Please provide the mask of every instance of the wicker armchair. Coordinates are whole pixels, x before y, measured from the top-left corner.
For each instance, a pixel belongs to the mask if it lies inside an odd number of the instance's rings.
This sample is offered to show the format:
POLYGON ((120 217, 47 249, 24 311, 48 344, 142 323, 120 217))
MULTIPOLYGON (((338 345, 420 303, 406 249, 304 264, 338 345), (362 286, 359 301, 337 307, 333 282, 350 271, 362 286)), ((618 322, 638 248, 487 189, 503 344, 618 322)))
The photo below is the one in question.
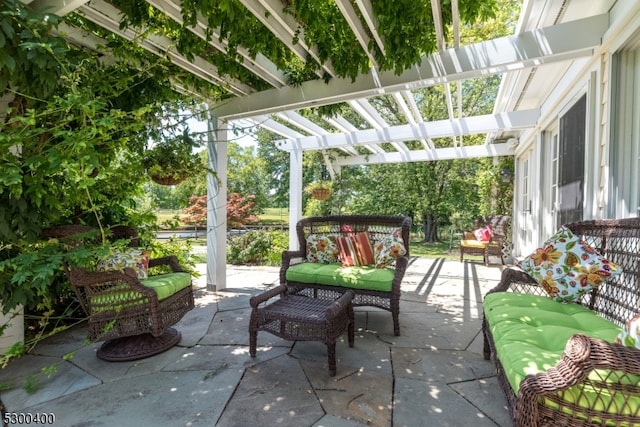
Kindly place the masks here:
MULTIPOLYGON (((496 364, 499 382, 505 394, 511 414, 517 426, 534 426, 551 425, 555 426, 598 425, 627 426, 640 425, 640 350, 577 333, 570 338, 557 365, 534 375, 529 375, 522 380, 517 395, 508 380, 506 370, 496 354, 496 342, 501 338, 493 336, 485 313, 483 325, 485 359, 493 358, 496 364)), ((579 303, 601 317, 621 327, 640 310, 640 218, 580 221, 566 225, 575 234, 609 260, 620 265, 624 272, 583 296, 579 303)), ((534 279, 518 268, 508 268, 503 271, 501 281, 489 294, 504 292, 538 295, 547 295, 534 279)))
POLYGON ((489 262, 489 256, 495 256, 500 258, 504 266, 504 247, 510 231, 511 216, 501 215, 494 216, 485 221, 479 222, 479 225, 489 225, 492 229, 492 234, 489 241, 478 241, 472 232, 468 231, 463 232, 462 238, 460 242, 460 261, 462 262, 465 255, 482 255, 486 266, 489 262))
MULTIPOLYGON (((82 268, 67 268, 67 275, 81 305, 88 317, 89 338, 93 341, 105 341, 97 352, 99 358, 109 361, 125 361, 141 359, 166 351, 180 341, 181 334, 171 326, 178 322, 186 313, 194 307, 194 301, 190 274, 182 269, 175 255, 149 260, 149 268, 167 266, 168 273, 139 280, 137 273, 131 268, 125 268, 123 272, 117 271, 92 271, 82 268)), ((91 227, 63 226, 44 230, 45 237, 69 237, 69 233, 90 231, 91 227)), ((129 238, 134 247, 137 243, 137 233, 133 229, 125 227, 117 227, 112 234, 113 239, 129 238)))

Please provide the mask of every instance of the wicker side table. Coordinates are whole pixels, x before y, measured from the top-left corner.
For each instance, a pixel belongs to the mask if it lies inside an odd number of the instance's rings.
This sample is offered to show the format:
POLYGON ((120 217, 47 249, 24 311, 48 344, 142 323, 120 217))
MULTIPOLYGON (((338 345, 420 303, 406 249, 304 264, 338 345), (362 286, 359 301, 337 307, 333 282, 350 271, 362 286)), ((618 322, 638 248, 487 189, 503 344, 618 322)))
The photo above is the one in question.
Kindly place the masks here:
POLYGON ((249 327, 251 357, 256 357, 257 331, 265 331, 284 339, 298 341, 322 341, 327 347, 329 370, 330 376, 336 376, 336 340, 347 328, 349 346, 354 347, 354 315, 351 301, 355 295, 352 291, 348 291, 334 301, 314 298, 298 295, 288 295, 286 285, 281 285, 251 298, 250 303, 252 310, 249 327), (279 299, 261 307, 259 305, 278 295, 279 299))

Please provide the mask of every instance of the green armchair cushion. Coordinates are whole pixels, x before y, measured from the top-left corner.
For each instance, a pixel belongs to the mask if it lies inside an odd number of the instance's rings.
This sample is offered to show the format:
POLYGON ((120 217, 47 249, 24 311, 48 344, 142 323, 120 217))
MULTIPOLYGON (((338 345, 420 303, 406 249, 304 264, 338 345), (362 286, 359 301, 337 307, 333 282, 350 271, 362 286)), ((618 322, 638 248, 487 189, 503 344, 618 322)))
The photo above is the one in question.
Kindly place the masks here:
POLYGON ((290 282, 314 284, 344 287, 353 289, 357 289, 379 291, 391 291, 394 274, 394 270, 390 268, 377 268, 373 265, 361 266, 342 267, 341 263, 334 263, 326 264, 305 262, 289 267, 286 272, 286 280, 290 282))
MULTIPOLYGON (((132 291, 127 285, 116 285, 120 289, 109 288, 107 292, 103 294, 98 294, 90 296, 90 302, 94 312, 97 313, 115 310, 120 311, 126 308, 138 305, 143 303, 140 292, 132 291)), ((156 292, 159 301, 164 300, 179 291, 191 285, 191 277, 189 273, 185 272, 176 272, 149 277, 139 283, 152 289, 156 292)))

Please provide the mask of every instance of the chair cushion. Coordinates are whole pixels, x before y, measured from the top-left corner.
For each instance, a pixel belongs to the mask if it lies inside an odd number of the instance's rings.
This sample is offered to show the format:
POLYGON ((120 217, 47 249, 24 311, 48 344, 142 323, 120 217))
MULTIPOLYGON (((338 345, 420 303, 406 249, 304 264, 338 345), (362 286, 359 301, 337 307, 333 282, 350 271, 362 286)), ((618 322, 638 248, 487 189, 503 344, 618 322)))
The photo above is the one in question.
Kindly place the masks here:
POLYGON ((175 272, 151 276, 147 279, 140 281, 145 286, 154 289, 160 301, 191 285, 191 275, 186 272, 175 272))
POLYGON ((619 327, 583 306, 576 304, 562 304, 545 296, 522 294, 507 292, 496 292, 486 296, 484 302, 484 311, 495 344, 497 356, 500 360, 512 389, 517 393, 520 383, 526 376, 544 371, 557 364, 570 337, 578 333, 613 342, 620 331, 619 327))
MULTIPOLYGON (((620 331, 619 327, 583 306, 576 304, 565 304, 552 300, 547 297, 506 292, 497 292, 486 296, 484 302, 484 311, 494 341, 497 357, 500 361, 512 389, 517 394, 522 380, 528 375, 534 375, 555 366, 559 361, 570 337, 578 333, 607 341, 612 343, 620 331)), ((635 396, 625 404, 621 404, 626 398, 619 393, 607 394, 597 394, 588 383, 582 382, 564 391, 561 397, 566 401, 576 404, 586 409, 596 409, 615 414, 630 415, 640 404, 640 400, 635 396)), ((589 377, 595 381, 619 382, 616 373, 602 368, 590 372, 589 377)), ((640 380, 640 376, 630 375, 624 380, 636 385, 640 380)), ((545 405, 558 409, 558 404, 545 398, 545 405)))
POLYGON ((344 287, 353 289, 357 289, 379 291, 391 291, 393 278, 395 273, 393 269, 387 268, 376 268, 372 265, 366 266, 358 266, 344 267, 339 263, 323 264, 306 262, 290 266, 286 272, 286 279, 291 282, 344 287))
POLYGON ((461 240, 461 246, 465 248, 470 248, 483 249, 487 246, 487 242, 483 242, 476 240, 461 240))
MULTIPOLYGON (((142 301, 138 299, 140 294, 132 291, 128 286, 122 286, 120 291, 110 288, 109 292, 102 295, 98 294, 90 297, 90 303, 93 308, 94 314, 111 310, 120 311, 124 309, 142 304, 142 301), (136 303, 127 303, 132 300, 136 303)), ((183 272, 170 273, 153 276, 139 282, 147 287, 151 288, 156 292, 159 302, 171 296, 177 292, 191 285, 191 277, 189 273, 183 272)))

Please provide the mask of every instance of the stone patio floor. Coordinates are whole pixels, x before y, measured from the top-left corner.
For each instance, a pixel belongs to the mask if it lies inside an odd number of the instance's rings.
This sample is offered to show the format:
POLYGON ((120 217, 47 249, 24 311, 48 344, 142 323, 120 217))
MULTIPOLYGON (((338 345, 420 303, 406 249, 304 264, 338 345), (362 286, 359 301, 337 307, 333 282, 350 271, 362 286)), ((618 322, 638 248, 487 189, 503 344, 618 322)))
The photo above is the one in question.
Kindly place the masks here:
POLYGON ((11 363, 0 372, 0 385, 14 385, 0 393, 8 412, 28 414, 54 413, 56 426, 133 426, 296 426, 512 426, 503 394, 497 382, 493 363, 483 359, 481 325, 483 295, 498 283, 502 266, 413 257, 402 285, 400 318, 401 336, 394 336, 390 312, 364 306, 356 308, 356 346, 348 348, 345 334, 337 346, 337 376, 328 376, 326 346, 316 342, 289 342, 263 332, 258 333, 258 354, 256 358, 249 357, 248 319, 250 314, 249 297, 278 284, 278 268, 227 266, 227 289, 215 292, 207 291, 204 276, 196 279, 196 308, 187 314, 176 327, 183 334, 180 344, 162 354, 134 362, 104 362, 94 355, 100 343, 85 344, 86 326, 80 325, 42 342, 30 353, 11 363), (37 391, 28 394, 23 385, 31 378, 37 378, 37 391), (56 368, 50 376, 40 375, 41 369, 56 368), (65 360, 61 356, 74 351, 71 359, 65 360))

